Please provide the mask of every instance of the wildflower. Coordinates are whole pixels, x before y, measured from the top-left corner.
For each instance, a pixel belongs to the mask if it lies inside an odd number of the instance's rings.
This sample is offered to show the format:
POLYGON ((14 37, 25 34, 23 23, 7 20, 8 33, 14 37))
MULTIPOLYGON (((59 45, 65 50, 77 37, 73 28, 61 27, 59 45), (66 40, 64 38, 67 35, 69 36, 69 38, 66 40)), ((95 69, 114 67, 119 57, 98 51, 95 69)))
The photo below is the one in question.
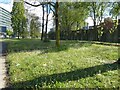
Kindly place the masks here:
POLYGON ((19 63, 15 65, 17 66, 21 65, 19 64, 19 63))
POLYGON ((46 65, 48 64, 43 64, 44 67, 48 66, 46 65))

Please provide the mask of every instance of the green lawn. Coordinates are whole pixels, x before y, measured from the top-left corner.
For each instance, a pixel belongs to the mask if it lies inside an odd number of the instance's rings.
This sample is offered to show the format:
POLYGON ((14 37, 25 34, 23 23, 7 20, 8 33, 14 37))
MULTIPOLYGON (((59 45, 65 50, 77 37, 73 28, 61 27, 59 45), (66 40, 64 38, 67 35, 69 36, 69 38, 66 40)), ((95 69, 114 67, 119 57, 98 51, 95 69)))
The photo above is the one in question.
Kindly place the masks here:
POLYGON ((22 87, 27 88, 32 88, 37 89, 42 87, 43 88, 119 88, 120 86, 120 79, 118 71, 119 73, 119 68, 118 64, 114 63, 118 58, 118 47, 114 46, 110 46, 104 45, 94 44, 90 42, 74 41, 61 41, 61 47, 59 48, 55 48, 55 42, 53 41, 45 43, 41 42, 39 39, 35 39, 29 40, 31 39, 27 40, 6 40, 7 43, 8 41, 8 51, 7 60, 10 65, 9 69, 10 81, 12 87, 18 88, 22 87))

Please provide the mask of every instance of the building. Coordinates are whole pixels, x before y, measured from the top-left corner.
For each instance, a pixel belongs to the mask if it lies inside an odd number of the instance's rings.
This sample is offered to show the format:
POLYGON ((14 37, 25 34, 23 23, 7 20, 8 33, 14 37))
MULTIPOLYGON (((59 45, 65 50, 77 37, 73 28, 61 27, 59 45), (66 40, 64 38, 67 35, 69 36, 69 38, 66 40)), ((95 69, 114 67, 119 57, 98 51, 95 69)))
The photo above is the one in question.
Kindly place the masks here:
POLYGON ((10 12, 1 7, 0 8, 0 33, 1 35, 5 35, 6 34, 6 30, 12 30, 11 23, 11 16, 10 12))

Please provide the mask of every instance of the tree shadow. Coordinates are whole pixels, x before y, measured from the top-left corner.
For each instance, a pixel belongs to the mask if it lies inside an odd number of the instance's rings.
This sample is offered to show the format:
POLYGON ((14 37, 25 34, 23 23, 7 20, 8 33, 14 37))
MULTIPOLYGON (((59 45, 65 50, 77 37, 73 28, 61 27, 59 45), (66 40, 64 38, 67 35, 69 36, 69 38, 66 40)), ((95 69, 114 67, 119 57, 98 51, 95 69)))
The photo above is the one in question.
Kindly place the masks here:
POLYGON ((75 49, 83 47, 88 47, 92 45, 92 43, 90 42, 86 42, 72 41, 61 41, 61 45, 58 49, 55 45, 55 41, 45 42, 40 41, 39 39, 33 40, 27 39, 29 40, 14 40, 6 41, 8 45, 7 51, 8 53, 11 52, 23 52, 30 51, 39 50, 43 53, 39 53, 42 54, 50 52, 56 52, 63 51, 67 50, 72 47, 73 48, 77 48, 75 49))
POLYGON ((84 78, 89 77, 91 77, 97 74, 101 74, 108 71, 116 70, 120 69, 120 65, 119 65, 116 63, 108 63, 106 64, 100 65, 92 67, 82 69, 78 69, 73 71, 68 72, 58 73, 50 75, 44 75, 39 77, 32 80, 25 81, 21 82, 14 83, 10 86, 13 87, 21 88, 25 87, 23 88, 29 87, 29 88, 33 87, 31 88, 36 88, 35 86, 37 85, 41 87, 43 87, 43 84, 46 83, 46 85, 51 85, 51 87, 57 82, 73 81, 84 78))

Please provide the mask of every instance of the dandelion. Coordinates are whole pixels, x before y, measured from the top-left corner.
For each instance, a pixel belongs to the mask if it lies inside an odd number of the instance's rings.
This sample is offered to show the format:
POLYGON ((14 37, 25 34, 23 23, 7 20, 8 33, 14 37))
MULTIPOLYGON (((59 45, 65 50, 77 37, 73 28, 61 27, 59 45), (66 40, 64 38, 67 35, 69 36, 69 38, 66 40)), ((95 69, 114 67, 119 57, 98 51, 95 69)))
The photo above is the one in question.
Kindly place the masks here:
POLYGON ((15 65, 17 66, 21 65, 19 64, 19 63, 15 65))
POLYGON ((46 65, 48 64, 43 64, 44 67, 48 66, 46 65))

